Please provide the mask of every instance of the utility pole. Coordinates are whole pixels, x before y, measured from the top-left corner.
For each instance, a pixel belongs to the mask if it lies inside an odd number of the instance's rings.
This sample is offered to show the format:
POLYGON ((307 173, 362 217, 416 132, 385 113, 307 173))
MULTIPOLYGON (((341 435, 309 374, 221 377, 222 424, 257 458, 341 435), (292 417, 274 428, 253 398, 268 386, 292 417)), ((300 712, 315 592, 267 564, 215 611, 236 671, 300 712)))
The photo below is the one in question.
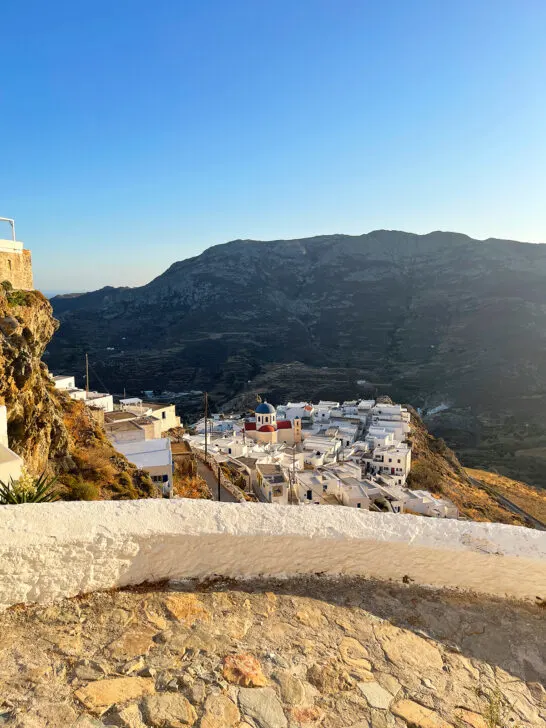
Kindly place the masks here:
POLYGON ((90 393, 89 392, 89 365, 88 356, 87 352, 85 356, 86 362, 86 394, 90 393))
POLYGON ((208 394, 206 391, 204 394, 204 406, 205 428, 205 460, 207 460, 208 454, 208 428, 207 424, 208 416, 208 394))
POLYGON ((298 500, 296 493, 296 477, 295 470, 296 472, 296 467, 295 448, 297 444, 293 443, 292 456, 292 464, 291 483, 292 499, 293 501, 298 500))

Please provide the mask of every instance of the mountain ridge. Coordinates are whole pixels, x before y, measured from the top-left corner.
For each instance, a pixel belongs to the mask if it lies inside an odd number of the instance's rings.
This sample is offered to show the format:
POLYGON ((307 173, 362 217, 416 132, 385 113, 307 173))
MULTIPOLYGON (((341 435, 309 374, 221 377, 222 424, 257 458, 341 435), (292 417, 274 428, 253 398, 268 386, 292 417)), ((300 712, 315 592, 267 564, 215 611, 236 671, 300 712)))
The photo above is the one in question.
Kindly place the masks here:
MULTIPOLYGON (((84 352, 89 352, 99 376, 114 392, 165 389, 175 392, 208 389, 219 407, 263 377, 280 398, 289 390, 305 398, 387 394, 426 410, 445 403, 449 409, 433 416, 433 429, 452 444, 468 465, 510 465, 504 456, 515 457, 515 438, 525 422, 536 431, 534 446, 546 445, 546 429, 542 423, 546 388, 546 245, 490 238, 481 242, 461 233, 436 231, 425 235, 380 229, 357 237, 338 234, 281 241, 235 240, 209 248, 198 256, 176 262, 146 285, 133 288, 105 288, 76 297, 51 299, 62 326, 48 349, 53 367, 81 373, 84 352), (283 366, 300 363, 289 375, 303 378, 284 383, 283 366), (266 377, 268 372, 276 372, 277 380, 266 377), (339 370, 346 371, 346 387, 339 370)), ((534 478, 541 469, 536 459, 524 463, 534 478)), ((523 479, 519 470, 506 473, 523 479)))

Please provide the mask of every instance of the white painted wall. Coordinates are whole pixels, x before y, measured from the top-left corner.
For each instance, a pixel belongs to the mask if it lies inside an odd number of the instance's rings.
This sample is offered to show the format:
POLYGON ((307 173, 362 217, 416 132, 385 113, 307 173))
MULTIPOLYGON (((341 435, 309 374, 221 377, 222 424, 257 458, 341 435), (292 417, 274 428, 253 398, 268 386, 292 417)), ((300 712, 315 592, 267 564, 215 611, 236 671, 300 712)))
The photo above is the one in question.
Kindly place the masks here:
POLYGON ((0 609, 17 603, 48 602, 61 597, 149 581, 218 575, 233 577, 284 576, 322 572, 333 575, 348 574, 398 580, 407 575, 419 584, 464 589, 494 595, 534 600, 538 595, 546 599, 546 533, 507 525, 424 519, 416 516, 380 514, 340 507, 300 508, 249 503, 229 504, 206 501, 150 499, 130 502, 74 502, 0 507, 0 609))
POLYGON ((5 239, 0 239, 0 252, 18 253, 22 253, 24 247, 22 242, 5 239))
POLYGON ((75 376, 70 375, 64 376, 58 375, 54 380, 55 387, 61 390, 74 389, 76 388, 75 381, 75 376))

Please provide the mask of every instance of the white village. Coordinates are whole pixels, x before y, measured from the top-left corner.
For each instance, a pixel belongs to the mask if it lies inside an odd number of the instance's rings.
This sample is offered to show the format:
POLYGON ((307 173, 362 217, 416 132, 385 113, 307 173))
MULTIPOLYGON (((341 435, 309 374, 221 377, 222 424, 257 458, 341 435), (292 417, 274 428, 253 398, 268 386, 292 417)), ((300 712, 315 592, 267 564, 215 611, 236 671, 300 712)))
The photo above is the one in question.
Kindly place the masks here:
MULTIPOLYGON (((253 416, 215 413, 200 420, 180 437, 181 422, 173 404, 147 402, 137 397, 123 398, 116 404, 112 395, 75 387, 75 376, 53 375, 55 386, 65 391, 71 398, 83 400, 101 421, 109 438, 116 449, 138 468, 147 471, 166 497, 173 497, 173 458, 171 440, 185 442, 197 457, 207 462, 214 472, 222 471, 222 482, 232 494, 242 490, 240 500, 251 500, 280 505, 334 505, 399 514, 410 513, 439 518, 459 518, 458 508, 450 501, 424 490, 413 490, 406 486, 411 467, 410 413, 399 404, 380 403, 373 400, 303 402, 290 402, 277 408, 265 401, 258 403, 253 416), (231 474, 236 486, 229 483, 226 472, 231 474)), ((221 492, 211 488, 214 498, 221 492)))
MULTIPOLYGON (((199 420, 182 435, 181 422, 173 404, 144 401, 138 397, 122 398, 116 404, 112 395, 76 387, 74 376, 53 375, 54 385, 74 399, 83 400, 100 421, 115 448, 137 467, 149 473, 153 482, 160 486, 165 497, 173 497, 173 465, 172 441, 183 441, 191 452, 207 465, 240 501, 251 500, 280 505, 335 505, 397 514, 410 513, 439 518, 459 518, 458 508, 450 501, 424 490, 408 488, 407 481, 411 468, 410 413, 400 404, 383 403, 372 400, 301 402, 290 402, 277 408, 265 401, 257 403, 253 416, 215 413, 199 420)), ((212 497, 221 499, 221 489, 211 488, 212 497)))
MULTIPOLYGON (((301 402, 290 402, 277 408, 265 401, 257 403, 253 416, 215 413, 201 419, 185 432, 172 404, 144 401, 138 397, 122 398, 116 404, 112 395, 77 387, 72 375, 53 375, 54 385, 74 399, 83 400, 103 426, 113 446, 138 468, 148 472, 165 497, 173 497, 173 479, 174 467, 172 442, 185 444, 189 452, 204 462, 236 501, 252 500, 279 505, 335 505, 397 514, 409 513, 439 518, 459 518, 458 508, 449 500, 427 491, 408 487, 407 480, 411 470, 410 413, 400 404, 383 403, 372 400, 301 402)), ((17 477, 23 464, 20 458, 9 450, 4 425, 0 441, 3 452, 0 468, 9 469, 9 477, 17 477)), ((219 481, 218 488, 210 488, 213 499, 222 499, 219 481)))
POLYGON ((321 401, 317 404, 306 402, 290 402, 277 408, 267 402, 259 402, 253 416, 245 418, 216 414, 195 424, 196 435, 183 435, 194 451, 206 452, 220 464, 225 464, 239 472, 247 492, 253 494, 262 502, 287 505, 335 505, 395 513, 414 513, 433 517, 458 518, 458 510, 453 503, 423 490, 411 490, 405 485, 411 468, 410 414, 402 405, 377 403, 373 400, 357 400, 343 402, 321 401))

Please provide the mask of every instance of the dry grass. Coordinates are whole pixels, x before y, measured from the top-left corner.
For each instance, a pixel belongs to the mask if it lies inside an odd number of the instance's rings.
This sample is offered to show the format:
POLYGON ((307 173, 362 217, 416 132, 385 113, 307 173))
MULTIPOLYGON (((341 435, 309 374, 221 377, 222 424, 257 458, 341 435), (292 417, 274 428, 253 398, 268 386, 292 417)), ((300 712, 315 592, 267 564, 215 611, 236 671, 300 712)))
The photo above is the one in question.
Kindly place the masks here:
POLYGON ((175 475, 174 480, 174 492, 176 496, 184 498, 201 499, 211 499, 211 494, 206 482, 201 477, 197 476, 182 477, 175 475))
POLYGON ((473 521, 496 522, 517 525, 524 525, 524 519, 501 506, 489 493, 471 483, 466 473, 451 450, 441 441, 430 435, 415 411, 409 408, 412 414, 412 429, 411 436, 413 448, 412 457, 412 467, 408 482, 411 488, 422 488, 449 499, 457 506, 461 515, 473 521))
POLYGON ((546 523, 546 491, 534 488, 524 483, 497 474, 482 470, 467 468, 466 471, 470 476, 487 484, 493 487, 525 511, 539 520, 546 523))

